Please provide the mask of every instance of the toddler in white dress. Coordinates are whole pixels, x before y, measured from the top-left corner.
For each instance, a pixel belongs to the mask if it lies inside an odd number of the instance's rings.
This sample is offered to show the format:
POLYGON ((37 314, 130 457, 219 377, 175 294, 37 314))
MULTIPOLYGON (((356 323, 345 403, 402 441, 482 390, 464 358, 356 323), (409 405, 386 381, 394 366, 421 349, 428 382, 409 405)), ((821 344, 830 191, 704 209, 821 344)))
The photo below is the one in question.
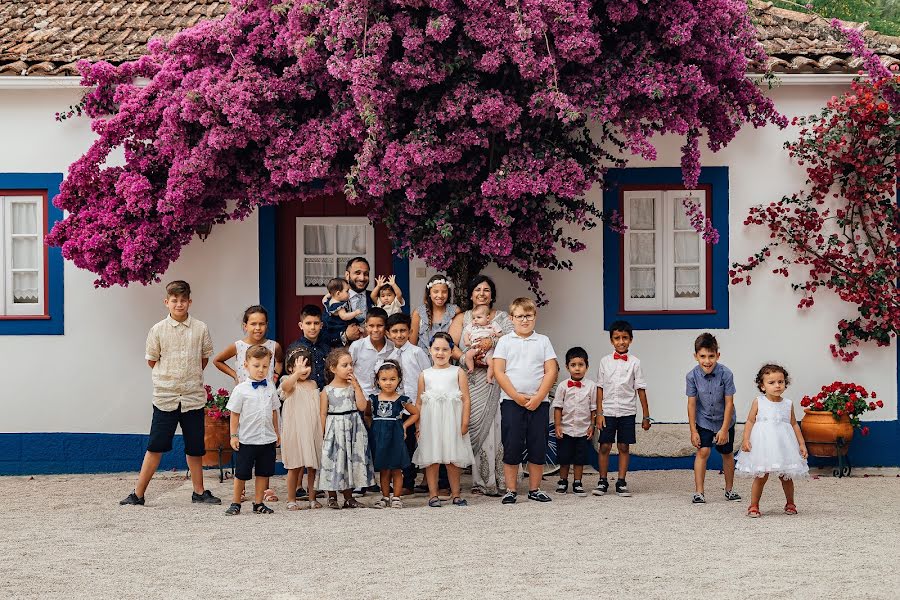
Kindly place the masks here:
POLYGON ((781 396, 790 381, 787 371, 779 365, 767 364, 760 369, 756 378, 758 389, 765 393, 754 400, 745 425, 741 450, 737 457, 736 472, 741 475, 754 477, 748 516, 756 518, 760 516, 759 503, 764 486, 770 474, 776 474, 781 481, 786 500, 784 512, 790 515, 798 514, 794 500, 794 479, 808 477, 807 450, 802 433, 794 415, 791 401, 781 396))

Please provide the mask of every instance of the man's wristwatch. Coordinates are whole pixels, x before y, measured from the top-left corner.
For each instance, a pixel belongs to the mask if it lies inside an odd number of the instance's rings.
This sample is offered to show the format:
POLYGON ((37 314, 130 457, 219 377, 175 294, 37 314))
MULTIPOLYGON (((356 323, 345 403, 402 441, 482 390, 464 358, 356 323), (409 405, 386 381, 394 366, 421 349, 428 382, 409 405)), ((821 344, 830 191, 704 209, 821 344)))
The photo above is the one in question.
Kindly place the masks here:
POLYGON ((234 439, 239 438, 239 434, 230 434, 230 438, 234 439))

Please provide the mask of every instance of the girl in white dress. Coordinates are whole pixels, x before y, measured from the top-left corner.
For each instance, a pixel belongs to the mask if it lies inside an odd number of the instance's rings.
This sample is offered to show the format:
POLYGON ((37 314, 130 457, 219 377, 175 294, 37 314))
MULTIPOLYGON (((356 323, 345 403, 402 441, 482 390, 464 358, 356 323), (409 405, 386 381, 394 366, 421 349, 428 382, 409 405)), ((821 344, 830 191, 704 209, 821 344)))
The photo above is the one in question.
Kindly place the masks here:
POLYGON ((217 369, 234 379, 235 384, 241 383, 249 377, 244 365, 247 349, 254 345, 260 345, 269 349, 272 354, 267 378, 269 385, 274 385, 283 369, 283 352, 281 347, 276 341, 266 338, 268 318, 266 309, 258 304, 245 309, 242 321, 245 337, 231 344, 214 357, 213 362, 217 369), (235 357, 235 369, 231 368, 226 362, 235 357))
POLYGON ((429 490, 428 507, 438 507, 442 504, 438 496, 438 473, 440 464, 447 465, 452 504, 456 506, 466 506, 468 502, 460 497, 460 477, 461 469, 471 465, 474 459, 468 432, 470 412, 470 402, 467 379, 464 370, 449 364, 454 343, 450 335, 444 332, 437 332, 430 341, 430 351, 434 366, 423 371, 419 376, 418 389, 420 408, 420 419, 416 429, 419 435, 418 446, 412 461, 420 467, 424 467, 429 490))
POLYGON ((794 501, 794 479, 808 477, 807 450, 803 436, 794 414, 791 400, 781 397, 790 381, 787 371, 779 365, 766 364, 759 371, 756 377, 757 388, 764 393, 753 401, 745 426, 741 451, 737 457, 736 470, 738 474, 754 477, 751 493, 751 503, 748 509, 748 516, 755 518, 760 516, 759 503, 764 486, 770 474, 776 474, 781 481, 786 500, 784 512, 790 515, 798 514, 794 501))

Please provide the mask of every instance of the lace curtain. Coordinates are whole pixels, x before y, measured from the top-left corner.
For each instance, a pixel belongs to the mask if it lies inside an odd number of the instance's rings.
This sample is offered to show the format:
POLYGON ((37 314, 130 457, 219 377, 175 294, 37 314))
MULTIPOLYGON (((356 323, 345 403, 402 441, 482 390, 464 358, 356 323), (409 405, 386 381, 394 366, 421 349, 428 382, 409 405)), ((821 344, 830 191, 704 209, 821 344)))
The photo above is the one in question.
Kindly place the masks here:
POLYGON ((9 203, 9 228, 12 240, 11 250, 13 304, 36 304, 39 300, 39 272, 42 247, 39 242, 38 217, 38 205, 34 202, 14 202, 9 203))
POLYGON ((649 198, 632 198, 630 204, 629 231, 630 275, 630 297, 635 299, 656 298, 656 234, 653 232, 655 228, 655 198, 649 198))
POLYGON ((676 198, 674 209, 674 260, 675 264, 674 273, 674 297, 679 298, 700 298, 700 279, 701 239, 699 235, 691 226, 688 217, 686 216, 682 198, 676 198))
POLYGON ((346 262, 353 257, 367 254, 366 242, 367 226, 363 225, 323 224, 304 225, 304 286, 309 287, 324 287, 331 278, 342 276, 345 270, 346 262))

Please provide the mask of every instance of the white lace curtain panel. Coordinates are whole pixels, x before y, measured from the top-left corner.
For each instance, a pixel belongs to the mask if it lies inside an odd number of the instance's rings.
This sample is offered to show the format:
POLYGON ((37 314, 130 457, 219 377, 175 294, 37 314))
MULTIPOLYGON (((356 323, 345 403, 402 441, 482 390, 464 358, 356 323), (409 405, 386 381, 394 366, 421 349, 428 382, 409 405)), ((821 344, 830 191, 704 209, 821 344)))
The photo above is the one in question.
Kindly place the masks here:
POLYGON ((331 278, 343 275, 347 259, 366 254, 366 225, 352 225, 314 224, 304 226, 304 285, 308 287, 324 287, 331 278))
MULTIPOLYGON (((630 203, 629 232, 630 276, 630 297, 637 299, 655 298, 657 293, 656 248, 655 198, 632 198, 630 203)), ((674 264, 674 295, 678 298, 695 298, 700 296, 700 236, 692 228, 680 201, 675 205, 673 224, 674 232, 674 264)))
POLYGON ((38 280, 41 248, 39 242, 37 204, 32 202, 14 202, 9 203, 10 232, 12 238, 11 251, 12 281, 13 303, 18 304, 32 304, 38 302, 39 290, 38 280))

